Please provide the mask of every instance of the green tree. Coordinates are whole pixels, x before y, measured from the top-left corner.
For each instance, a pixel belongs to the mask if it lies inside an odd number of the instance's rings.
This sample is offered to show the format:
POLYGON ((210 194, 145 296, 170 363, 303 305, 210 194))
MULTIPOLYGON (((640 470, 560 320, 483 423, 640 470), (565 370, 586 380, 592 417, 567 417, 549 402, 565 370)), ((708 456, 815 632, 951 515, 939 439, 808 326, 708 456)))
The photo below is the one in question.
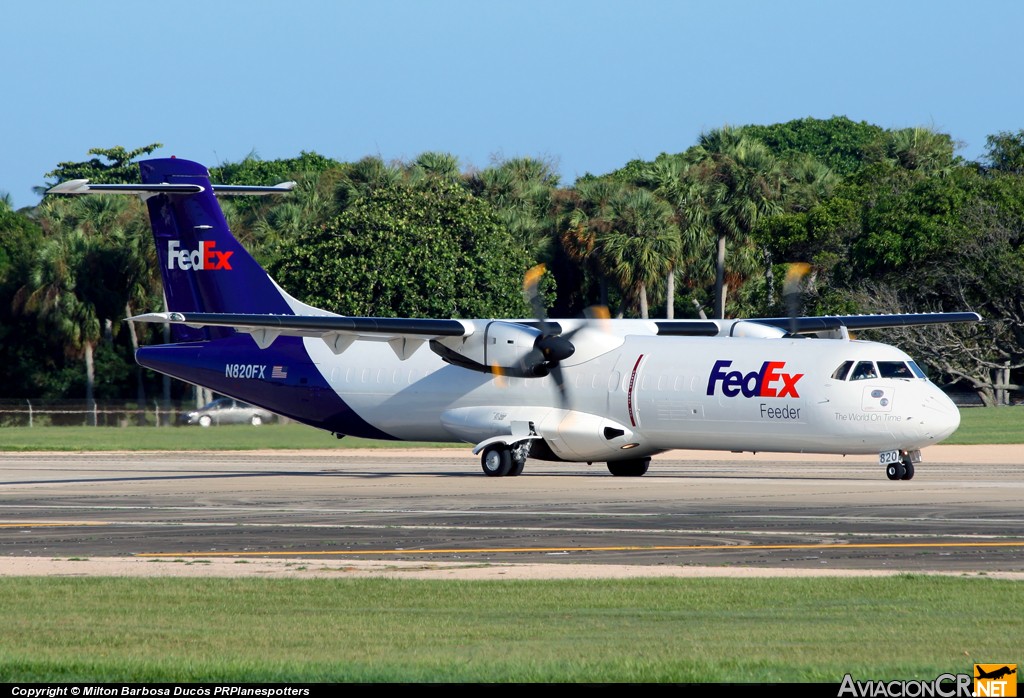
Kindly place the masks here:
POLYGON ((17 305, 13 302, 19 289, 28 284, 34 259, 43 242, 42 230, 38 223, 23 212, 13 211, 8 201, 0 202, 0 300, 0 364, 0 384, 6 397, 33 397, 38 393, 44 376, 56 373, 50 365, 50 349, 46 334, 39 332, 35 318, 18 311, 17 305))
POLYGON ((47 189, 58 183, 75 179, 87 179, 96 183, 140 183, 140 175, 136 159, 142 156, 151 154, 155 150, 164 146, 160 143, 154 143, 130 151, 121 146, 115 146, 111 148, 91 148, 87 154, 98 155, 108 161, 104 162, 98 158, 92 158, 87 161, 78 162, 70 161, 59 163, 55 169, 44 176, 55 179, 44 187, 47 189))
MULTIPOLYGON (((94 298, 89 296, 90 273, 99 273, 95 267, 99 250, 95 241, 78 228, 63 229, 44 243, 40 249, 27 286, 20 291, 14 302, 22 309, 37 316, 45 330, 54 332, 63 342, 68 355, 84 359, 86 370, 86 400, 91 409, 95 407, 94 394, 95 376, 94 353, 101 336, 102 321, 94 298)), ((93 409, 89 421, 95 426, 95 413, 93 409)))
POLYGON ((414 162, 406 168, 407 176, 411 179, 417 179, 425 176, 438 177, 452 181, 461 181, 461 175, 458 158, 450 153, 432 152, 425 152, 418 156, 414 162))
POLYGON ((596 303, 604 307, 609 304, 608 280, 614 273, 604 265, 605 259, 599 252, 598 240, 613 229, 612 201, 623 194, 627 185, 608 177, 600 178, 589 178, 579 182, 562 203, 565 213, 559 239, 561 248, 569 259, 584 270, 584 278, 596 279, 598 288, 596 303))
POLYGON ((829 119, 804 118, 767 126, 749 125, 742 128, 744 134, 763 143, 778 157, 785 159, 809 155, 842 177, 857 173, 865 163, 868 151, 883 138, 886 129, 864 122, 855 122, 843 116, 834 116, 829 119))
POLYGON ((1005 131, 986 137, 986 159, 991 169, 1001 172, 1019 175, 1024 173, 1024 130, 1020 130, 1015 133, 1005 131))
POLYGON ((549 162, 525 157, 505 160, 469 176, 467 184, 476 196, 486 199, 494 208, 501 222, 511 235, 530 251, 539 262, 551 263, 553 259, 558 215, 554 197, 559 179, 549 162))
POLYGON ((744 135, 742 130, 724 127, 702 134, 695 152, 695 177, 706 185, 711 225, 717 238, 716 279, 715 284, 715 316, 723 319, 728 289, 726 263, 727 242, 732 242, 733 261, 732 268, 737 278, 757 267, 757 251, 751 242, 751 234, 761 218, 781 212, 782 173, 778 160, 762 143, 744 135))
POLYGON ((649 318, 648 290, 659 283, 675 266, 680 246, 679 232, 672 207, 668 203, 646 190, 637 188, 628 188, 609 202, 610 226, 597 235, 597 248, 603 267, 611 272, 628 300, 637 306, 641 318, 649 318))
POLYGON ((951 136, 923 127, 916 127, 888 131, 869 148, 869 160, 884 161, 907 170, 918 171, 930 175, 944 175, 950 173, 959 160, 954 156, 955 144, 951 136))
POLYGON ((672 205, 680 235, 680 244, 676 258, 666 277, 666 317, 674 319, 675 283, 678 269, 685 269, 686 285, 692 290, 714 279, 715 269, 712 257, 708 252, 714 245, 714 233, 711 226, 712 185, 699 177, 701 170, 696 166, 701 153, 697 148, 692 148, 684 153, 673 155, 662 154, 652 162, 632 169, 634 181, 637 185, 649 190, 672 205))
POLYGON ((272 271, 284 286, 315 305, 350 315, 425 317, 521 317, 529 312, 521 292, 522 277, 531 262, 528 254, 505 234, 489 204, 476 198, 462 185, 443 178, 431 178, 414 185, 403 182, 380 184, 354 199, 346 209, 320 229, 310 231, 297 240, 272 271))

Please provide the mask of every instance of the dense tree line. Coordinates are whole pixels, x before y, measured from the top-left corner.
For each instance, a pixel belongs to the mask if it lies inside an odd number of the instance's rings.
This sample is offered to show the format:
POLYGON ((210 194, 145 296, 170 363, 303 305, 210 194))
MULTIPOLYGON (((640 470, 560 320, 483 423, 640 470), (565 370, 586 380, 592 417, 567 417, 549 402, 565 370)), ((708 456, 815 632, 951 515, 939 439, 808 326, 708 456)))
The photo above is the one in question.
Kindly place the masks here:
MULTIPOLYGON (((563 186, 550 163, 526 157, 497 162, 482 170, 463 171, 452 155, 427 152, 410 162, 387 163, 375 157, 345 164, 312 152, 274 162, 251 157, 211 169, 214 182, 257 184, 298 181, 291 197, 235 198, 221 202, 234 232, 289 291, 308 302, 345 314, 435 317, 503 317, 529 314, 520 290, 524 271, 542 261, 549 271, 543 286, 552 316, 575 316, 598 304, 623 317, 750 316, 786 314, 781 282, 790 262, 808 263, 799 300, 802 314, 976 309, 987 319, 983 325, 900 331, 878 337, 902 346, 930 367, 937 380, 968 384, 990 403, 1006 370, 1019 377, 1024 356, 1024 132, 992 134, 981 163, 958 158, 952 136, 921 128, 890 130, 837 117, 763 126, 725 127, 704 133, 693 147, 563 186)), ((38 206, 17 212, 0 199, 0 373, 6 398, 107 397, 150 399, 166 391, 158 378, 137 369, 130 357, 137 344, 162 341, 158 329, 122 322, 133 313, 163 307, 148 222, 141 202, 125 197, 46 197, 38 206)), ((47 177, 47 186, 76 177, 102 182, 138 181, 136 162, 160 145, 92 150, 88 161, 60 163, 47 177)))

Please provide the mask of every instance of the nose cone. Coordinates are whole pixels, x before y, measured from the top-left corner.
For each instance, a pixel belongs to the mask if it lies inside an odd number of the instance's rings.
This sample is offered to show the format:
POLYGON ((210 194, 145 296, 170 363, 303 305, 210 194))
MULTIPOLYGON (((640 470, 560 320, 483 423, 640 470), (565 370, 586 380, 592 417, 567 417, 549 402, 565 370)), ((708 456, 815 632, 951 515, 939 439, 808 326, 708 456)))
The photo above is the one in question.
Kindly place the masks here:
POLYGON ((923 429, 925 436, 931 439, 934 444, 947 438, 955 432, 960 423, 960 413, 955 404, 935 386, 929 386, 931 389, 924 399, 924 412, 923 429))

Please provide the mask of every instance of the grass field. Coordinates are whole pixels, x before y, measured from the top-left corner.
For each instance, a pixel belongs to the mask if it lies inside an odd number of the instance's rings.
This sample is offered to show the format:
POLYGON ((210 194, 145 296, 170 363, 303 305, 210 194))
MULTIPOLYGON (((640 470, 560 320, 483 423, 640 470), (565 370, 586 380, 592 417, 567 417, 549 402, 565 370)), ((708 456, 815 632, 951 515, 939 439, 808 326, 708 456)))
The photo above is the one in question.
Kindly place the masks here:
POLYGON ((989 408, 976 407, 960 409, 961 424, 958 430, 943 443, 968 445, 989 444, 1013 444, 1024 443, 1024 406, 989 408))
POLYGON ((8 682, 77 681, 360 682, 839 682, 848 671, 858 679, 933 679, 943 672, 969 673, 974 662, 1019 662, 1024 630, 1024 585, 982 578, 903 576, 890 578, 780 579, 679 579, 473 582, 394 580, 115 579, 111 578, 0 579, 0 675, 8 682))
MULTIPOLYGON (((45 450, 67 451, 90 450, 242 450, 265 449, 436 447, 467 448, 467 444, 380 441, 348 437, 338 440, 326 432, 292 422, 254 427, 246 425, 219 426, 205 429, 196 427, 0 427, 0 450, 16 451, 45 450)), ((957 432, 944 443, 953 444, 1024 443, 1024 407, 966 408, 961 410, 962 422, 957 432)))
MULTIPOLYGON (((969 673, 974 662, 1019 662, 1024 644, 1024 585, 1020 582, 913 575, 890 578, 768 579, 671 579, 467 582, 371 579, 343 580, 53 578, 0 578, 0 680, 8 682, 628 682, 838 682, 849 672, 858 680, 933 679, 941 673, 969 673)), ((296 424, 208 428, 0 428, 0 450, 208 449, 390 447, 409 444, 333 438, 323 432, 296 424)), ((962 410, 962 427, 949 443, 1024 443, 1024 413, 1018 408, 962 410)))

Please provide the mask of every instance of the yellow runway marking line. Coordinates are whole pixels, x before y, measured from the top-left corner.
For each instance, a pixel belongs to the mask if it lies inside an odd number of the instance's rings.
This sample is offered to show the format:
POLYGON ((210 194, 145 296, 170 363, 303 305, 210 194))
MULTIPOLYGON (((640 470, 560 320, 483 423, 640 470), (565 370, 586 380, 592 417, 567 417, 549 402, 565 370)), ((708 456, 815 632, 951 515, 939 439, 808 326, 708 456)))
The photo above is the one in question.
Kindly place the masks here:
POLYGON ((657 551, 719 551, 855 549, 965 548, 1024 547, 1024 541, 1011 542, 931 543, 881 543, 762 545, 686 545, 556 547, 518 548, 416 549, 326 551, 244 551, 138 553, 136 557, 215 557, 324 556, 436 554, 483 554, 506 553, 608 552, 657 551))

